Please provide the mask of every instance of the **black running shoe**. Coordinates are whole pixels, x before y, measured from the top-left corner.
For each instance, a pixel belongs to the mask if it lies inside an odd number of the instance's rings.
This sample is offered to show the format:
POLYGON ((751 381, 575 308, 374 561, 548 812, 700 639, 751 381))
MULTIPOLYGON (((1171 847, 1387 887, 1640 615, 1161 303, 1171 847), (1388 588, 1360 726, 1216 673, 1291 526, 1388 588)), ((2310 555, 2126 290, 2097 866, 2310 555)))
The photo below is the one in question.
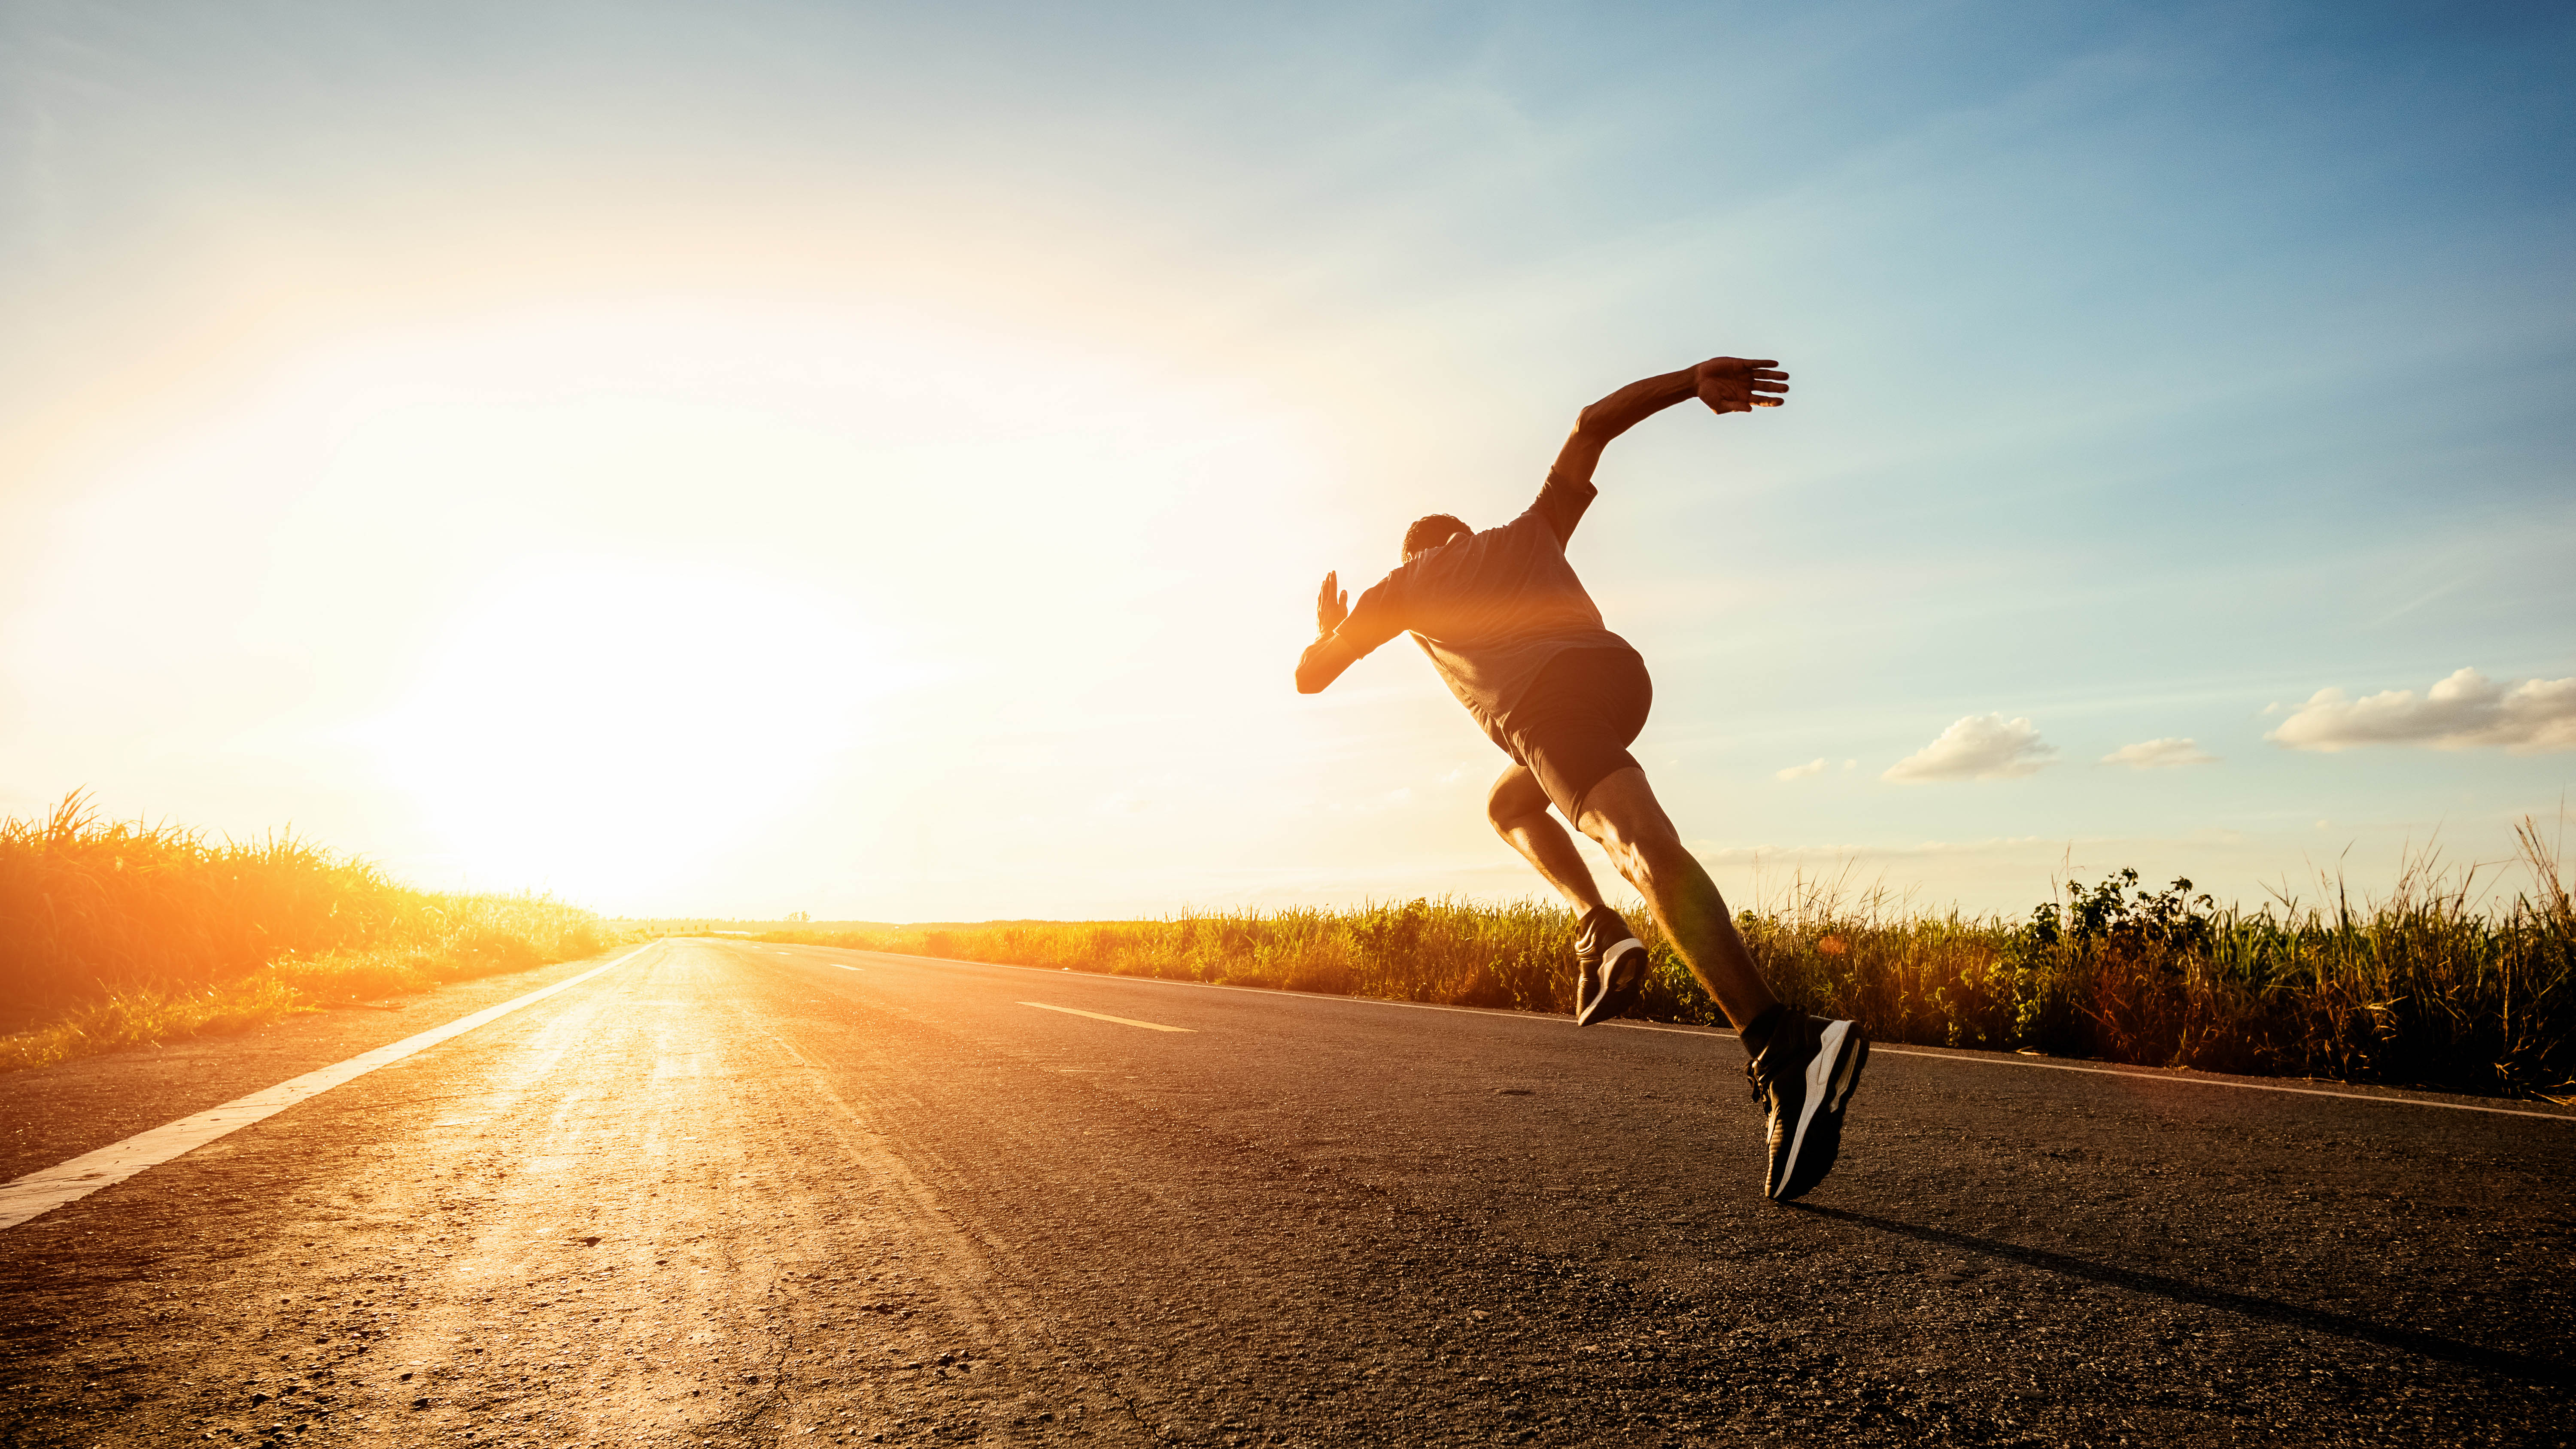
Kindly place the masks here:
POLYGON ((1764 1051, 1745 1067, 1756 1096, 1769 1110, 1766 1197, 1784 1202, 1801 1196, 1825 1178, 1838 1154, 1843 1115, 1865 1066, 1870 1045, 1854 1021, 1822 1019, 1793 1012, 1784 1015, 1764 1051))
POLYGON ((1604 906, 1584 915, 1578 939, 1578 982, 1576 1002, 1576 1025, 1584 1026, 1623 1015, 1635 1002, 1650 972, 1650 955, 1618 913, 1604 906))

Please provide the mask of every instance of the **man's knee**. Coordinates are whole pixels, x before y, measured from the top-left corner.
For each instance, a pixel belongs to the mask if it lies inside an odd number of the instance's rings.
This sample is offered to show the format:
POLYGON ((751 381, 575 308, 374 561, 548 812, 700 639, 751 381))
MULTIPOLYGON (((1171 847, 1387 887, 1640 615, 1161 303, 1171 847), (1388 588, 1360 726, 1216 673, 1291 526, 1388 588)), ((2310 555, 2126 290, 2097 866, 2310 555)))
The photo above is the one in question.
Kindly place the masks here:
POLYGON ((1487 810, 1489 820, 1498 832, 1507 835, 1517 826, 1535 815, 1543 815, 1549 807, 1547 796, 1533 773, 1523 766, 1516 765, 1503 773, 1489 790, 1487 810))

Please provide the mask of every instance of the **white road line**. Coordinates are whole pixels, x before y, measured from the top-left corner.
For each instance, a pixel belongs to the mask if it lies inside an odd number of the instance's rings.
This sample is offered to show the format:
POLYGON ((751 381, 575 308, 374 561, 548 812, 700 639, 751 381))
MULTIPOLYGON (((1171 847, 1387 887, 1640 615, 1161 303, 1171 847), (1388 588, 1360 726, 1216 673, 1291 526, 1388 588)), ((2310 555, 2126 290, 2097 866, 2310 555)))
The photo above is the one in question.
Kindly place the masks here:
POLYGON ((2425 1100, 2417 1098, 2334 1091, 2222 1079, 2180 1072, 2133 1071, 2033 1060, 2016 1055, 1964 1055, 1907 1050, 1871 1044, 1873 1053, 1979 1065, 2007 1065, 2118 1077, 2137 1081, 2231 1088, 2287 1094, 2326 1097, 2388 1105, 2401 1105, 2576 1122, 2576 1115, 2425 1100))
MULTIPOLYGON (((2576 1114, 2502 1108, 2391 1095, 2378 1095, 2227 1080, 2186 1073, 2092 1067, 2030 1059, 2014 1054, 1979 1054, 1914 1051, 1872 1043, 1873 1054, 1899 1055, 1961 1064, 2029 1067, 2131 1078, 2139 1080, 2328 1097, 2380 1104, 2457 1110, 2576 1123, 2576 1114)), ((1571 1017, 1501 1009, 1469 1008, 1430 1004, 1139 977, 1110 977, 1103 973, 1077 973, 1090 978, 1187 989, 1215 989, 1269 996, 1511 1018, 1542 1024, 1572 1025, 1571 1017)), ((1057 975, 1061 970, 871 951, 936 966, 976 966, 1057 975)), ((1624 1029, 1735 1039, 1735 1032, 1618 1021, 1603 1024, 1624 1029)))
POLYGON ((335 1064, 0 1185, 0 1231, 133 1176, 282 1111, 321 1092, 463 1034, 629 962, 656 943, 648 943, 619 958, 546 987, 335 1064))
MULTIPOLYGON (((1912 1050, 1872 1043, 1872 1055, 1890 1055, 1963 1064, 2018 1066, 2117 1077, 2150 1082, 2219 1087, 2325 1097, 2382 1104, 2427 1107, 2576 1122, 2576 1115, 2425 1100, 2407 1097, 2348 1092, 2221 1079, 2176 1071, 2126 1070, 2031 1059, 2019 1054, 1972 1055, 1912 1050)), ((1737 1033, 1619 1021, 1605 1024, 1625 1029, 1735 1038, 1737 1033)))
MULTIPOLYGON (((2151 1082, 2220 1087, 2325 1097, 2382 1104, 2426 1107, 2576 1122, 2576 1115, 2425 1100, 2407 1097, 2348 1092, 2221 1079, 2176 1071, 2126 1070, 2031 1059, 2019 1054, 1960 1054, 1912 1050, 1872 1043, 1872 1055, 1892 1055, 1963 1064, 2019 1066, 2116 1077, 2151 1082)), ((1604 1024, 1624 1029, 1736 1039, 1734 1032, 1619 1021, 1604 1024)))
POLYGON ((1021 1005, 1162 1032, 1189 1033, 1194 1029, 1176 1027, 1072 1008, 1035 1002, 1023 1001, 1021 1005))
POLYGON ((830 962, 825 964, 835 965, 837 968, 856 972, 860 972, 862 968, 845 964, 845 963, 830 962))
MULTIPOLYGON (((1572 1025, 1571 1016, 1536 1013, 1514 1009, 1474 1008, 1376 998, 1358 997, 1224 984, 1087 973, 1072 973, 1089 980, 1115 980, 1139 985, 1188 990, 1218 990, 1269 997, 1487 1016, 1539 1024, 1572 1025)), ((816 949, 845 950, 945 967, 976 966, 1054 976, 1069 973, 1069 968, 1045 968, 947 958, 924 957, 903 953, 864 951, 860 948, 825 947, 816 949)))

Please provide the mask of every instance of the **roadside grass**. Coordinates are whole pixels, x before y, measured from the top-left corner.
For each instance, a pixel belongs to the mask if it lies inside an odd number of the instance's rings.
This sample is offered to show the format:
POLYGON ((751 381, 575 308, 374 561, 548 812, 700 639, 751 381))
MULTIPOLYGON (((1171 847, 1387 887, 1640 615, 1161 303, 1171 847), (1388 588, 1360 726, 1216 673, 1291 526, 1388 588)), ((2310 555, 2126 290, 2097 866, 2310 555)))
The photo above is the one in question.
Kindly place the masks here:
MULTIPOLYGON (((2485 868, 2446 869, 2429 853, 2409 864, 2385 896, 2356 902, 2340 881, 2326 880, 2315 903, 2282 896, 2253 909, 2217 906, 2183 880, 2151 892, 2129 871, 2089 887, 2074 882, 2023 920, 1919 912, 1886 895, 1803 878, 1737 917, 1751 956, 1782 997, 1812 1012, 1857 1019, 1876 1040, 2251 1074, 2323 1078, 2565 1102, 2576 1099, 2576 916, 2555 848, 2527 821, 2520 832, 2526 886, 2507 899, 2481 888, 2485 868)), ((1570 1012, 1575 918, 1554 905, 1420 900, 1355 907, 1183 912, 1158 920, 763 931, 760 939, 1079 971, 1506 1009, 1570 1012)), ((1639 905, 1623 908, 1657 963, 1639 1014, 1668 1021, 1723 1025, 1723 1018, 1639 905)))
POLYGON ((252 1027, 287 1016, 595 954, 612 939, 592 914, 540 896, 424 892, 394 882, 375 868, 282 833, 252 842, 214 841, 180 827, 104 822, 77 792, 39 819, 0 819, 0 1073, 94 1053, 252 1027))

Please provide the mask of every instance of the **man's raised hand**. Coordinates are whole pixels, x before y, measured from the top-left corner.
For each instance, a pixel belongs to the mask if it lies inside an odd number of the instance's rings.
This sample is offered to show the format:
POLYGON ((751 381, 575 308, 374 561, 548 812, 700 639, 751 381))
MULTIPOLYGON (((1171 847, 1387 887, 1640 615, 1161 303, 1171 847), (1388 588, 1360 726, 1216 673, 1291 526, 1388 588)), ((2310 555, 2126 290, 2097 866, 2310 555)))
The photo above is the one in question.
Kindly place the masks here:
POLYGON ((1335 631, 1348 615, 1347 595, 1337 588, 1337 571, 1327 573, 1320 588, 1316 609, 1318 636, 1327 635, 1335 631))
POLYGON ((1695 394, 1712 410, 1719 413, 1748 412, 1755 407, 1776 407, 1784 404, 1788 375, 1775 360, 1720 357, 1698 364, 1694 371, 1695 394))

